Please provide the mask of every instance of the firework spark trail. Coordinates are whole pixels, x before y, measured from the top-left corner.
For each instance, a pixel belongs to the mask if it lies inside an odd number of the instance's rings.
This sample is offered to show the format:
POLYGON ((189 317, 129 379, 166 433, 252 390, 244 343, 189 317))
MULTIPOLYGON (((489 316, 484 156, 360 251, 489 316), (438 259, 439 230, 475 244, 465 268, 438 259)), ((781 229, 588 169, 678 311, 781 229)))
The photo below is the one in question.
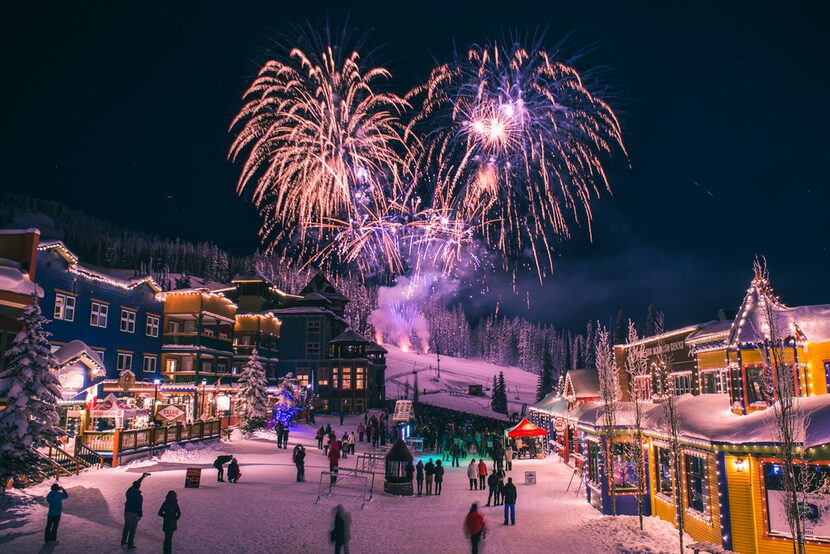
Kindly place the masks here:
POLYGON ((467 56, 434 69, 428 81, 407 96, 407 101, 423 95, 421 111, 409 126, 415 132, 422 133, 425 144, 420 162, 424 172, 433 174, 433 200, 439 209, 450 210, 444 217, 475 229, 487 245, 501 253, 504 269, 516 269, 515 265, 528 249, 540 281, 553 268, 552 241, 556 236, 569 237, 571 224, 579 224, 583 217, 589 228, 592 220, 591 201, 600 194, 600 188, 610 189, 604 166, 605 157, 616 149, 625 154, 619 122, 609 106, 590 92, 575 69, 552 58, 540 48, 528 50, 517 44, 508 49, 495 42, 470 49, 467 56))
MULTIPOLYGON (((261 237, 271 247, 293 243, 300 259, 320 261, 322 252, 346 254, 354 261, 365 247, 374 246, 391 253, 391 245, 385 239, 373 240, 368 237, 369 230, 390 231, 385 222, 391 221, 389 201, 400 196, 410 150, 400 115, 408 106, 405 100, 394 94, 374 91, 376 81, 391 77, 384 68, 364 68, 356 51, 340 60, 330 45, 319 54, 309 55, 294 48, 286 61, 268 61, 243 97, 244 106, 231 124, 231 131, 238 132, 230 152, 231 160, 246 157, 236 190, 240 195, 248 189, 263 218, 261 237)), ((401 266, 391 259, 388 269, 399 272, 401 266)))

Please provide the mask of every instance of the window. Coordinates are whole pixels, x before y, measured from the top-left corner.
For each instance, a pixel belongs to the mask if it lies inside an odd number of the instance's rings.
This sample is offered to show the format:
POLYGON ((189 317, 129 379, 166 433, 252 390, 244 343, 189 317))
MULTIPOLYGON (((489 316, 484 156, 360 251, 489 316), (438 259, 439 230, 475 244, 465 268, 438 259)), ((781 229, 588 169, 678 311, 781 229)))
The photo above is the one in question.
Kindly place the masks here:
POLYGON ((648 375, 642 375, 634 377, 634 382, 635 394, 638 400, 643 401, 650 401, 652 398, 652 376, 648 375))
POLYGON ((657 463, 658 479, 658 493, 671 497, 673 489, 673 485, 671 465, 671 453, 669 449, 660 447, 655 447, 655 459, 657 463))
POLYGON ((599 470, 601 461, 600 460, 600 448, 598 443, 594 441, 587 441, 588 471, 588 477, 589 481, 596 484, 600 484, 599 470))
POLYGON ((614 459, 613 464, 613 479, 617 492, 629 490, 635 491, 638 490, 638 478, 636 462, 636 453, 633 449, 637 447, 631 443, 612 442, 614 459))
POLYGON ((728 392, 727 369, 715 369, 713 370, 701 370, 700 376, 701 392, 703 394, 719 394, 728 392))
MULTIPOLYGON (((795 465, 794 470, 796 483, 802 483, 807 487, 806 491, 799 493, 804 505, 802 522, 805 538, 817 540, 830 540, 830 531, 826 525, 827 499, 827 487, 826 483, 830 483, 830 467, 823 465, 811 465, 807 466, 808 476, 802 478, 802 465, 795 465)), ((763 463, 763 470, 766 498, 767 523, 770 534, 788 537, 792 536, 788 522, 786 508, 788 504, 783 482, 783 470, 780 465, 772 463, 763 463)))
POLYGON ((136 311, 121 309, 120 329, 122 332, 135 333, 136 311))
POLYGON ((94 348, 93 352, 95 352, 99 357, 102 362, 103 363, 105 351, 103 350, 95 350, 94 348))
POLYGON ((130 370, 132 369, 132 354, 130 353, 119 352, 117 356, 117 368, 119 371, 130 370))
POLYGON ((332 373, 332 387, 337 388, 340 386, 340 369, 336 367, 335 367, 331 369, 332 373))
POLYGON ((143 371, 147 373, 155 373, 157 366, 157 356, 151 356, 145 355, 143 359, 143 371))
POLYGON ((746 380, 747 388, 745 396, 747 402, 747 406, 754 405, 767 405, 766 396, 764 392, 764 372, 762 366, 749 366, 745 368, 746 374, 746 380))
POLYGON ((318 386, 325 386, 329 385, 329 378, 330 372, 328 368, 319 368, 317 371, 317 382, 318 386))
POLYGON ((158 337, 159 335, 160 321, 159 317, 151 315, 146 315, 146 335, 152 337, 158 337))
POLYGON ((691 394, 691 373, 683 373, 681 374, 674 374, 672 375, 674 383, 674 394, 676 395, 691 394))
POLYGON ((304 387, 308 386, 309 382, 309 369, 297 369, 296 374, 297 383, 300 387, 304 387))
POLYGON ((686 478, 687 502, 688 508, 701 513, 706 513, 708 508, 708 488, 706 476, 706 458, 695 455, 685 454, 686 478))
POLYGON ((310 342, 306 344, 306 356, 318 356, 320 352, 320 347, 319 342, 310 342))
POLYGON ((74 321, 75 305, 76 301, 75 297, 62 294, 56 292, 54 312, 53 316, 55 320, 74 321))
POLYGON ((177 367, 177 360, 174 358, 167 358, 166 370, 168 373, 172 373, 176 371, 177 367))
POLYGON ((92 302, 91 306, 90 323, 91 326, 105 328, 107 327, 108 311, 108 305, 97 302, 92 302))
POLYGON ((349 390, 351 389, 351 372, 352 368, 348 367, 344 367, 342 370, 342 389, 349 390))
POLYGON ((355 369, 355 388, 358 390, 363 390, 365 387, 365 368, 359 367, 355 369))
POLYGON ((313 319, 315 320, 309 320, 307 323, 307 332, 310 333, 319 333, 321 328, 321 325, 319 320, 313 319))

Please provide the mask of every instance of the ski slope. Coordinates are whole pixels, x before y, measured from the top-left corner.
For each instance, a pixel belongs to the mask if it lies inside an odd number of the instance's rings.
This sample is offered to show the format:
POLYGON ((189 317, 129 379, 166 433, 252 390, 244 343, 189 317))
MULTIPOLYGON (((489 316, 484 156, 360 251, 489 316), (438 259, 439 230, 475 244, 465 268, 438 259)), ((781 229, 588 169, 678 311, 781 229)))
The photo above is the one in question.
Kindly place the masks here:
POLYGON ((503 370, 507 389, 509 411, 521 414, 523 405, 535 403, 538 375, 513 366, 501 366, 478 359, 457 358, 440 355, 440 379, 437 370, 437 356, 433 353, 406 352, 392 345, 383 345, 387 349, 386 392, 387 398, 404 398, 408 389, 410 399, 417 372, 419 401, 423 403, 464 412, 506 420, 507 416, 491 411, 490 399, 493 377, 503 370), (481 397, 468 395, 468 385, 483 385, 485 395, 481 397))

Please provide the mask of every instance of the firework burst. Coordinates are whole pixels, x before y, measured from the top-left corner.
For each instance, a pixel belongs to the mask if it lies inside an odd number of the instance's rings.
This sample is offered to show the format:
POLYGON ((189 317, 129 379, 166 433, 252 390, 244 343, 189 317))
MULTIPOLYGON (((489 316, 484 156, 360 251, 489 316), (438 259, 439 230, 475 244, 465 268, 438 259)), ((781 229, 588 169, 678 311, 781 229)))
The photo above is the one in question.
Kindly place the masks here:
POLYGON ((410 128, 421 134, 425 145, 419 162, 423 172, 431 177, 433 202, 448 221, 454 221, 467 234, 471 228, 491 248, 500 252, 505 269, 515 269, 520 260, 529 258, 540 279, 553 269, 552 246, 557 237, 569 237, 572 224, 587 223, 589 231, 592 218, 591 203, 603 189, 610 190, 604 163, 615 150, 625 154, 619 122, 609 105, 592 94, 576 70, 539 48, 527 49, 516 43, 507 49, 497 42, 471 48, 466 57, 435 68, 426 84, 410 93, 408 99, 422 97, 422 108, 410 128))
MULTIPOLYGON (((375 90, 378 82, 389 79, 390 73, 382 67, 365 68, 357 52, 342 56, 338 55, 339 49, 328 46, 309 54, 295 47, 286 59, 267 62, 243 97, 244 105, 231 124, 231 131, 237 133, 230 152, 231 160, 245 158, 237 188, 239 194, 249 192, 263 219, 261 237, 270 248, 280 245, 295 252, 300 263, 329 261, 336 253, 355 261, 366 248, 374 256, 390 254, 394 245, 389 234, 395 232, 391 203, 401 195, 410 152, 400 115, 408 106, 405 100, 394 94, 375 90)), ((394 256, 385 260, 389 270, 398 271, 400 266, 394 256)))

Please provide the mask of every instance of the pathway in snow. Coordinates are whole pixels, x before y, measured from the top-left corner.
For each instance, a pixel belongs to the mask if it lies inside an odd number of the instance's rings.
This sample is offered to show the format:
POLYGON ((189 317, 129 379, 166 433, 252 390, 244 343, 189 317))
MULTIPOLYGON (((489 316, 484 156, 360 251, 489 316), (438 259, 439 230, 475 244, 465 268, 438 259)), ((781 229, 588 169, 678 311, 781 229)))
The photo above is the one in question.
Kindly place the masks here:
MULTIPOLYGON (((273 441, 255 439, 216 444, 215 448, 169 451, 156 460, 145 460, 114 470, 94 470, 61 481, 70 496, 60 525, 58 546, 42 546, 46 510, 43 500, 49 485, 41 485, 9 498, 0 498, 0 551, 5 553, 32 552, 98 553, 121 552, 119 544, 123 515, 124 492, 143 470, 153 472, 143 483, 144 516, 139 525, 136 552, 158 552, 162 544, 161 519, 155 515, 167 491, 176 489, 183 514, 173 541, 175 553, 280 553, 284 552, 321 553, 332 551, 327 539, 334 505, 342 502, 353 517, 351 553, 457 553, 470 552, 460 528, 471 502, 486 503, 486 493, 469 491, 464 467, 448 470, 442 496, 397 498, 382 493, 382 476, 376 476, 375 498, 362 510, 349 498, 328 497, 315 505, 320 471, 327 468, 327 461, 313 443, 313 429, 305 426, 293 431, 288 450, 277 450, 273 441), (218 452, 234 454, 241 463, 243 476, 238 484, 218 483, 211 465, 218 452), (299 439, 308 446, 307 483, 296 483, 290 450, 299 439), (201 489, 183 489, 185 467, 203 467, 201 489)), ((482 508, 489 528, 482 553, 567 552, 677 552, 674 529, 662 522, 649 517, 645 534, 638 531, 636 518, 604 518, 586 503, 583 496, 564 492, 571 470, 551 460, 516 461, 510 475, 518 482, 517 525, 504 528, 499 507, 482 508), (537 471, 537 485, 523 485, 525 469, 537 471)), ((343 464, 353 468, 356 458, 350 457, 343 464)), ((337 423, 321 416, 319 422, 337 423)), ((341 435, 344 428, 332 425, 341 435)))

